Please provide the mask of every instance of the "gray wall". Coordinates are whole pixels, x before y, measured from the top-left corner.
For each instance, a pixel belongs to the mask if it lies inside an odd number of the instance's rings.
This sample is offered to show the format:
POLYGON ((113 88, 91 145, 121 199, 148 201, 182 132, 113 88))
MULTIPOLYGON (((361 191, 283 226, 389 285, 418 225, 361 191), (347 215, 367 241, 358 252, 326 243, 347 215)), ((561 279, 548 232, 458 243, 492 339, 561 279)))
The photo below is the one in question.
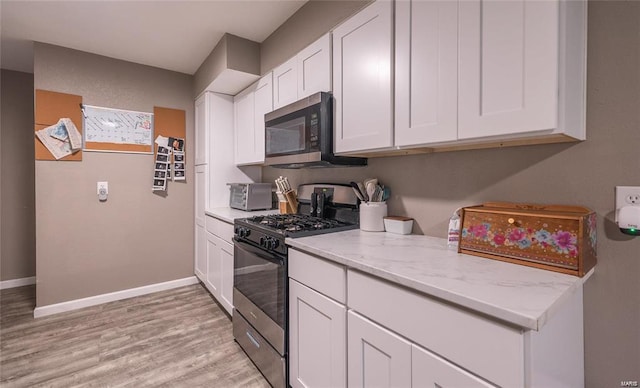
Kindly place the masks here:
MULTIPOLYGON (((279 175, 287 175, 293 184, 332 181, 343 182, 375 176, 392 188, 393 195, 389 203, 390 214, 414 216, 417 224, 413 232, 445 238, 450 213, 458 207, 496 200, 542 203, 575 204, 589 207, 598 213, 598 263, 594 276, 585 284, 585 362, 587 387, 618 387, 621 380, 640 380, 640 291, 638 287, 640 276, 640 237, 633 238, 620 233, 613 223, 614 185, 640 185, 640 165, 638 157, 640 144, 640 2, 589 2, 587 141, 579 143, 454 152, 413 156, 369 159, 369 166, 364 168, 319 170, 280 170, 264 167, 263 182, 273 181, 279 175)), ((278 41, 279 50, 263 44, 263 71, 291 56, 285 47, 305 45, 300 41, 311 42, 319 33, 314 31, 307 34, 304 26, 281 26, 278 31, 288 31, 288 40, 282 36, 278 41)), ((289 20, 298 20, 296 14, 289 20)))
POLYGON ((292 57, 302 49, 320 37, 370 2, 372 0, 354 0, 344 1, 310 0, 261 43, 261 51, 260 68, 262 75, 292 57))
POLYGON ((34 160, 33 85, 33 74, 2 69, 1 74, 1 112, 0 129, 2 140, 0 153, 1 165, 1 214, 0 221, 2 233, 0 239, 0 280, 9 280, 35 276, 35 183, 34 178, 35 164, 34 160))
POLYGON ((153 156, 137 154, 84 152, 82 162, 36 161, 36 237, 37 307, 45 305, 177 279, 193 276, 193 208, 194 204, 193 177, 194 112, 192 76, 50 45, 36 43, 34 49, 34 74, 35 88, 81 95, 85 104, 150 112, 157 106, 186 110, 187 130, 186 148, 187 162, 187 183, 169 182, 167 197, 152 193, 153 156), (104 203, 99 202, 96 193, 96 181, 109 181, 109 199, 104 203))

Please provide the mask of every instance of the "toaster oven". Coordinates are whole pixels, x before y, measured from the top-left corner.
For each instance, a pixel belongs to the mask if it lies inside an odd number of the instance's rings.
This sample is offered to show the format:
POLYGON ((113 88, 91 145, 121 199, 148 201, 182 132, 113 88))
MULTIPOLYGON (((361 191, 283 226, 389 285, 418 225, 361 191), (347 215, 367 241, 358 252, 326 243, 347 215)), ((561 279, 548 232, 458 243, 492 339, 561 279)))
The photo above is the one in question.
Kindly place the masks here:
POLYGON ((229 206, 232 208, 248 211, 270 209, 272 208, 272 187, 270 183, 229 183, 230 191, 230 199, 229 206))

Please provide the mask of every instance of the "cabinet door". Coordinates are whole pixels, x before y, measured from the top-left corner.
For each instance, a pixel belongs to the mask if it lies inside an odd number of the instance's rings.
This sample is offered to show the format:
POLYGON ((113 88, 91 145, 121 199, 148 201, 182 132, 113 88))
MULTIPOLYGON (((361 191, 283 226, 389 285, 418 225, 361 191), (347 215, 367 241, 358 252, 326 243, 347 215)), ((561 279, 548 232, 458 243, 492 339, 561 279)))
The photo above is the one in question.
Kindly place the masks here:
POLYGON ((555 128, 557 124, 558 86, 559 6, 559 1, 538 1, 516 0, 510 1, 488 0, 471 0, 459 2, 459 113, 458 136, 462 139, 521 133, 555 128))
POLYGON ((195 185, 194 212, 195 212, 194 216, 196 225, 200 226, 205 227, 205 215, 207 196, 207 165, 200 165, 195 167, 195 185))
POLYGON ((206 232, 206 248, 207 272, 205 284, 209 290, 217 300, 220 300, 221 272, 222 265, 221 262, 220 246, 219 241, 213 234, 206 232))
POLYGON ((348 387, 411 387, 411 344, 397 335, 350 310, 348 314, 348 387))
POLYGON ((430 352, 415 345, 412 345, 411 361, 412 375, 412 387, 419 387, 496 387, 456 366, 430 352))
POLYGON ((424 1, 406 0, 396 2, 395 40, 396 44, 395 63, 395 128, 394 133, 396 146, 407 146, 457 140, 457 48, 458 4, 454 1, 424 1))
POLYGON ((304 49, 296 56, 297 60, 297 98, 301 99, 317 92, 325 91, 331 91, 331 45, 330 32, 304 49))
POLYGON ((289 317, 290 363, 289 375, 291 386, 295 388, 302 387, 333 387, 337 388, 346 386, 346 308, 342 305, 303 285, 290 278, 289 285, 290 319, 289 317))
POLYGON ((207 271, 206 244, 206 232, 204 226, 200 226, 196 224, 195 227, 195 242, 194 247, 195 257, 194 264, 195 274, 202 282, 206 282, 207 271))
POLYGON ((272 73, 269 73, 257 83, 254 94, 254 118, 255 122, 254 127, 254 132, 252 138, 244 140, 248 142, 253 141, 253 148, 251 162, 258 164, 262 164, 264 162, 265 154, 265 114, 271 112, 273 109, 273 92, 272 73))
POLYGON ((219 252, 220 256, 221 271, 221 275, 220 279, 221 283, 220 288, 220 296, 219 301, 228 313, 232 315, 233 313, 233 282, 234 260, 234 256, 233 245, 218 238, 220 248, 219 252))
POLYGON ((393 139, 393 121, 392 80, 391 71, 393 47, 392 40, 393 32, 392 13, 393 1, 378 0, 335 29, 333 33, 333 88, 335 99, 335 120, 334 139, 336 152, 348 152, 390 147, 393 139))
POLYGON ((195 161, 195 165, 199 165, 207 163, 207 121, 207 114, 206 93, 205 93, 195 101, 195 155, 194 153, 195 161))
POLYGON ((235 118, 235 164, 240 165, 250 163, 254 153, 255 144, 247 139, 254 139, 255 126, 254 105, 254 88, 250 87, 234 98, 235 118))
POLYGON ((295 56, 273 70, 273 106, 275 110, 283 106, 298 100, 297 75, 297 60, 295 56))

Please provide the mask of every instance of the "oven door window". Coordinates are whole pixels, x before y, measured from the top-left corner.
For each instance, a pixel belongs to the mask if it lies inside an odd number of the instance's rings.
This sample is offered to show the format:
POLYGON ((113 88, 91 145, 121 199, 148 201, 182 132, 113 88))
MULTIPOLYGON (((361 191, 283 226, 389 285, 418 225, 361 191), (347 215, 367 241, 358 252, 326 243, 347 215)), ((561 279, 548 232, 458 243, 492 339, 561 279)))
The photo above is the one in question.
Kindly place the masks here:
POLYGON ((303 115, 293 119, 285 121, 281 123, 274 123, 265 127, 266 135, 266 154, 269 156, 294 154, 306 151, 307 145, 306 132, 306 119, 303 115))
POLYGON ((286 278, 284 259, 245 244, 236 242, 234 246, 234 287, 266 314, 281 327, 285 328, 286 278))

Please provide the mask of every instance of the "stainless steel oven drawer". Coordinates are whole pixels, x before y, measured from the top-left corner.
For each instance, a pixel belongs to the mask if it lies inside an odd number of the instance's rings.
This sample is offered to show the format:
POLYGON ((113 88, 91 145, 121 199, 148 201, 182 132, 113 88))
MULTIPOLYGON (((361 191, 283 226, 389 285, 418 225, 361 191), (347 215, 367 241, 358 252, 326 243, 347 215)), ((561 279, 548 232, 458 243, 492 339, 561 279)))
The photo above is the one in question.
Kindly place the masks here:
POLYGON ((286 384, 285 378, 286 374, 286 364, 285 360, 256 330, 245 320, 243 316, 234 310, 233 321, 233 334, 235 339, 262 373, 271 385, 275 388, 285 388, 286 384))

